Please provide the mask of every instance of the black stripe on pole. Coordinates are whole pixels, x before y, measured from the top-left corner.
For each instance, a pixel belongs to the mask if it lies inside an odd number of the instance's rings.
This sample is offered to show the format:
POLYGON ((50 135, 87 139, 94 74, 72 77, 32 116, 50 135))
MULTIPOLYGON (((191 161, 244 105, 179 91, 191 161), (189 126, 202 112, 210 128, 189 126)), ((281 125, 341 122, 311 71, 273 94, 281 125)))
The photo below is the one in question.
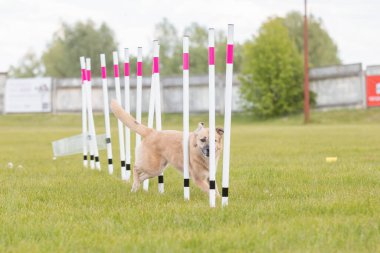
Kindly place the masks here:
POLYGON ((87 155, 84 155, 83 158, 84 161, 87 161, 87 155))
POLYGON ((129 171, 130 171, 130 164, 126 164, 126 170, 129 171))
POLYGON ((125 167, 125 161, 121 161, 121 167, 125 167))
POLYGON ((222 197, 228 197, 228 188, 222 188, 222 197))
POLYGON ((189 179, 184 179, 184 187, 189 187, 189 179))
POLYGON ((111 165, 112 165, 113 161, 112 163, 112 159, 108 159, 108 164, 111 165))
POLYGON ((163 175, 159 175, 158 178, 158 183, 164 184, 162 183, 164 183, 164 179, 163 175))
POLYGON ((110 138, 106 138, 106 142, 107 144, 111 143, 111 139, 110 138))
POLYGON ((210 185, 210 189, 214 189, 215 191, 215 180, 211 180, 209 181, 210 185))
POLYGON ((94 160, 94 155, 90 155, 90 159, 93 160, 94 160))
POLYGON ((97 156, 95 156, 95 162, 99 162, 99 157, 97 156))

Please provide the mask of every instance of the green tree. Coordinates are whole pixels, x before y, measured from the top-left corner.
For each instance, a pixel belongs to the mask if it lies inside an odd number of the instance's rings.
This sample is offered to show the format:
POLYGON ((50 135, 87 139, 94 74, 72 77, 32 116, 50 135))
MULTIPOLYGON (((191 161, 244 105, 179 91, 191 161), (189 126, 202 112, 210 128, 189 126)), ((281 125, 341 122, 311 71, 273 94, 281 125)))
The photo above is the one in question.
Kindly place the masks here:
POLYGON ((28 51, 22 58, 19 62, 17 66, 10 66, 9 72, 9 76, 11 77, 22 78, 29 77, 42 76, 43 74, 43 68, 42 64, 40 60, 33 51, 28 51))
POLYGON ((244 47, 244 56, 241 80, 242 84, 241 89, 241 93, 246 102, 246 106, 259 116, 266 117, 284 115, 299 111, 303 106, 303 90, 302 85, 303 81, 302 60, 301 54, 298 52, 294 43, 291 39, 282 19, 277 18, 270 19, 261 26, 258 37, 246 43, 244 47))
POLYGON ((80 73, 80 66, 79 57, 82 56, 90 57, 92 60, 92 70, 95 75, 100 76, 100 53, 106 53, 106 63, 110 73, 113 72, 112 68, 113 64, 112 57, 112 52, 117 49, 117 44, 114 37, 114 32, 103 22, 98 28, 93 21, 89 20, 85 22, 78 22, 72 26, 64 22, 60 29, 54 35, 42 57, 47 76, 58 77, 77 77, 80 73))
MULTIPOLYGON (((338 48, 337 46, 323 26, 322 20, 311 15, 308 18, 309 46, 309 63, 310 67, 315 67, 327 65, 340 64, 341 62, 338 55, 338 48)), ((304 18, 302 14, 298 12, 294 11, 288 13, 284 19, 282 19, 285 25, 288 29, 290 38, 294 41, 298 51, 303 55, 304 49, 303 35, 304 25, 304 18)))

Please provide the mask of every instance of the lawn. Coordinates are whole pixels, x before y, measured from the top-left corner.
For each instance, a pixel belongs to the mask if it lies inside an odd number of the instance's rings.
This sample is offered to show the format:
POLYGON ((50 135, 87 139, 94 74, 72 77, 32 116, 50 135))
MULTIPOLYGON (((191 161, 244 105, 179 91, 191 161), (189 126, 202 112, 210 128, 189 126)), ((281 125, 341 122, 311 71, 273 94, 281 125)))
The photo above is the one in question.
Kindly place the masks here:
MULTIPOLYGON (((182 176, 171 167, 165 172, 165 193, 161 196, 157 191, 157 179, 151 180, 149 192, 130 193, 131 184, 120 181, 120 168, 116 167, 114 175, 107 174, 105 150, 101 152, 102 172, 83 168, 81 154, 52 160, 51 141, 81 133, 80 115, 20 115, 0 116, 0 252, 380 252, 380 110, 312 112, 313 122, 309 125, 302 124, 302 115, 262 121, 253 119, 246 115, 236 115, 233 119, 231 156, 230 201, 228 208, 221 208, 219 199, 217 208, 211 210, 208 205, 208 196, 191 184, 191 199, 188 203, 183 200, 182 176), (338 156, 337 163, 325 163, 328 156, 338 156), (14 168, 7 168, 8 162, 13 162, 14 168)), ((163 128, 180 129, 182 120, 180 115, 163 115, 163 128)), ((116 122, 112 119, 114 164, 119 164, 118 158, 116 122)), ((195 128, 198 121, 207 121, 207 115, 193 115, 190 127, 195 128)), ((97 133, 104 132, 102 116, 96 115, 97 133)), ((221 188, 221 162, 217 178, 221 188)), ((223 123, 220 116, 216 122, 223 123)))

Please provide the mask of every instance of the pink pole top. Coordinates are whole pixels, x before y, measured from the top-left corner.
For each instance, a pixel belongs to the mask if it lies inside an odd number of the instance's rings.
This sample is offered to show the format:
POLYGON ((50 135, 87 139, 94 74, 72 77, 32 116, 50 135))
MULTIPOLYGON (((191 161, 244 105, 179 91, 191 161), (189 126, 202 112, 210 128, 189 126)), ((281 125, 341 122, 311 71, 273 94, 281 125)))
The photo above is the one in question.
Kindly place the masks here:
POLYGON ((86 76, 87 80, 87 81, 91 81, 91 70, 87 70, 86 76))
POLYGON ((233 64, 234 52, 234 45, 232 44, 227 44, 227 51, 226 58, 227 64, 233 64))
POLYGON ((214 65, 215 63, 215 48, 213 47, 209 47, 209 65, 214 65))
POLYGON ((130 69, 129 62, 125 62, 124 65, 124 76, 126 76, 126 77, 130 76, 130 69))
POLYGON ((189 53, 183 53, 183 70, 189 70, 189 53))
POLYGON ((139 61, 137 63, 137 76, 142 76, 142 63, 143 62, 139 61))
POLYGON ((102 79, 106 79, 107 76, 106 71, 106 67, 102 66, 104 67, 101 67, 101 73, 102 79))
POLYGON ((86 80, 86 70, 85 69, 81 69, 81 70, 82 83, 83 85, 86 80))
POLYGON ((154 57, 153 60, 153 73, 159 73, 159 57, 154 57))
POLYGON ((114 75, 115 79, 117 77, 119 77, 119 69, 118 64, 114 64, 114 75))

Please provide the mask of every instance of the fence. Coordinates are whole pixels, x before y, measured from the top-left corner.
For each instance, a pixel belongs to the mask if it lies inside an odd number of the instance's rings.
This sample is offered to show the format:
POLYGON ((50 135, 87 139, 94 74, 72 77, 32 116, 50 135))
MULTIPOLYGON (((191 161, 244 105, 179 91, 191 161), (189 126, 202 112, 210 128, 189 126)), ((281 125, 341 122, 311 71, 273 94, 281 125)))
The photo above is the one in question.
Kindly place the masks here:
MULTIPOLYGON (((52 99, 53 103, 53 113, 70 112, 79 112, 81 109, 81 92, 80 79, 53 79, 52 99)), ((182 112, 182 77, 167 77, 161 79, 161 86, 162 106, 163 112, 172 113, 178 113, 182 112)), ((192 76, 190 79, 190 110, 193 112, 204 112, 208 111, 208 76, 192 76)), ((101 78, 92 78, 92 99, 94 111, 103 111, 103 104, 101 78)), ((221 112, 224 108, 224 91, 225 79, 222 75, 216 78, 216 110, 221 112)), ((151 78, 143 78, 142 100, 143 102, 142 106, 143 112, 147 112, 149 108, 149 101, 151 78)), ((232 107, 233 111, 238 111, 242 109, 239 93, 239 83, 236 77, 233 83, 233 100, 232 107)), ((134 111, 136 102, 136 78, 131 77, 131 110, 134 111)), ((109 94, 110 98, 115 98, 114 78, 108 78, 109 94)))
POLYGON ((311 69, 309 73, 310 85, 311 90, 317 94, 316 103, 318 108, 350 107, 359 108, 365 107, 365 88, 364 77, 361 64, 351 64, 347 65, 341 65, 324 67, 311 69))
MULTIPOLYGON (((342 107, 347 108, 362 108, 366 107, 366 94, 365 73, 362 69, 362 64, 350 64, 346 65, 332 66, 310 69, 310 88, 317 94, 316 103, 317 108, 326 109, 342 107)), ((77 112, 81 112, 81 80, 78 78, 71 78, 67 79, 53 79, 51 95, 52 97, 52 112, 56 113, 77 112)), ((178 113, 182 112, 182 76, 178 77, 161 77, 161 91, 163 112, 172 113, 178 113)), ((190 76, 190 108, 191 112, 208 112, 208 76, 190 76)), ((99 112, 103 111, 103 103, 101 82, 101 78, 93 78, 93 97, 92 99, 94 111, 99 112)), ((225 76, 216 76, 216 110, 222 113, 224 106, 224 96, 225 76)), ((233 84, 233 94, 232 111, 242 111, 242 101, 240 97, 239 90, 240 84, 236 75, 233 84)), ((147 111, 148 107, 150 84, 150 78, 143 78, 143 111, 147 111)), ((131 110, 135 111, 136 78, 131 77, 131 110)), ((2 111, 3 101, 4 82, 5 76, 0 73, 0 108, 2 111)), ((110 99, 115 97, 114 79, 109 77, 108 82, 110 99)), ((368 67, 367 72, 371 73, 380 68, 376 67, 368 67)))

